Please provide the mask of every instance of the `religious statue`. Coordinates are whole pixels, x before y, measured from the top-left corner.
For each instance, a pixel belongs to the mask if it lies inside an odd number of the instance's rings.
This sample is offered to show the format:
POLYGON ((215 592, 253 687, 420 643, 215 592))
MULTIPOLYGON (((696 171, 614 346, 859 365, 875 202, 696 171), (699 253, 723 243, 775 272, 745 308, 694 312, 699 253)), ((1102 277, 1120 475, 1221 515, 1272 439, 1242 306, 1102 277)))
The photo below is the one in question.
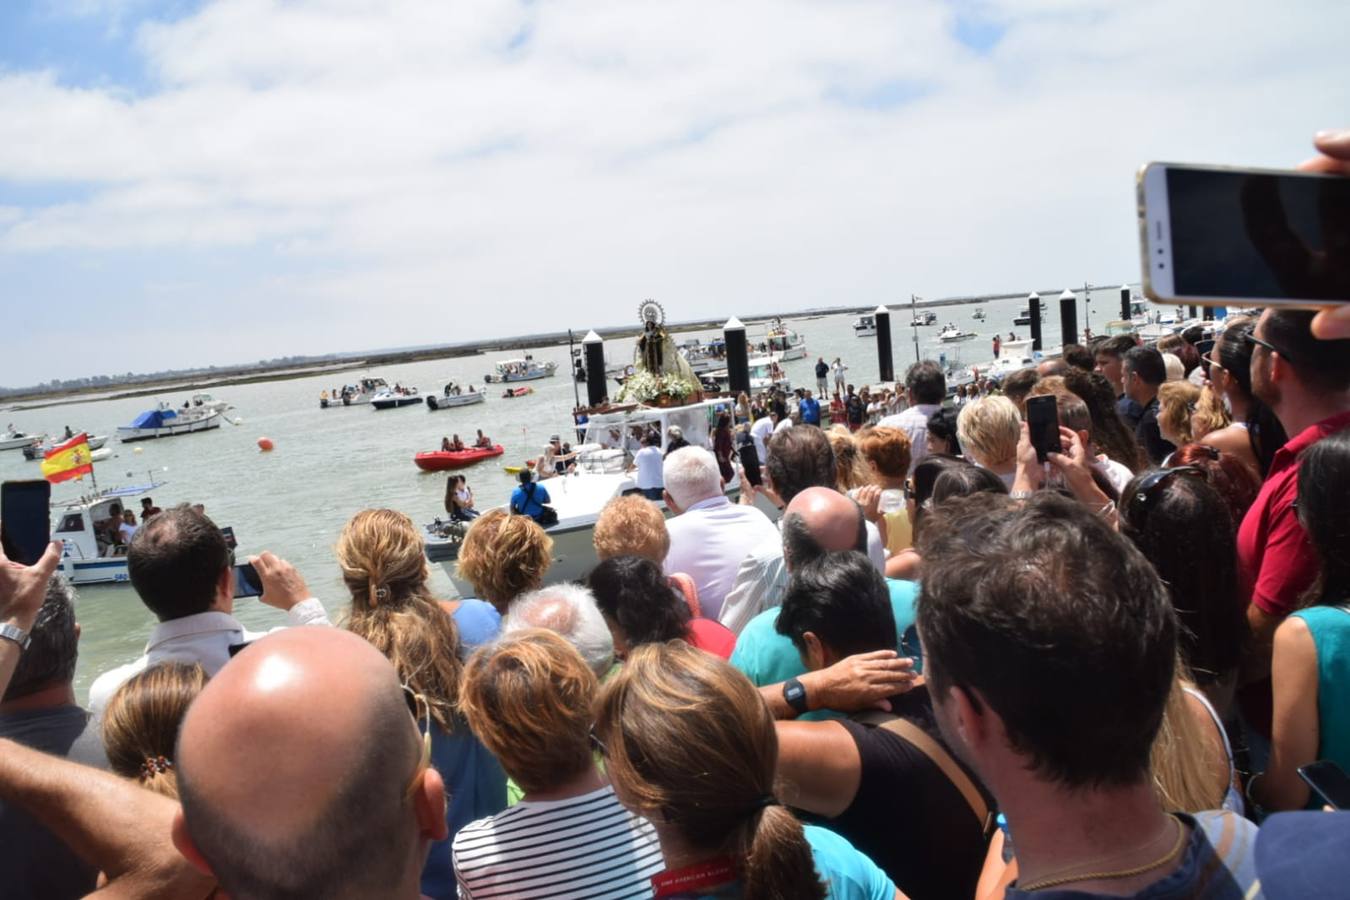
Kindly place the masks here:
POLYGON ((664 312, 660 304, 653 300, 646 300, 639 306, 639 318, 644 328, 637 341, 632 374, 626 379, 619 400, 635 400, 646 403, 689 402, 701 396, 701 385, 688 362, 678 351, 673 340, 664 327, 664 312))

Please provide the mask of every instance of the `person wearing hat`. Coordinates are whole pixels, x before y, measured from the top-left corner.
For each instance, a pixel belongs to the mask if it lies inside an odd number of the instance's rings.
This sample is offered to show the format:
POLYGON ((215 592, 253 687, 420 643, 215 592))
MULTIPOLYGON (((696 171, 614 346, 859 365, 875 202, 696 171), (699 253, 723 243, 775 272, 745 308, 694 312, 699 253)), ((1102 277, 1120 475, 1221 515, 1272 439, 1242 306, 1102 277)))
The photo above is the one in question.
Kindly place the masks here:
POLYGON ((667 430, 667 443, 665 456, 669 456, 673 452, 684 447, 690 446, 689 442, 683 437, 682 430, 678 425, 671 425, 667 430))

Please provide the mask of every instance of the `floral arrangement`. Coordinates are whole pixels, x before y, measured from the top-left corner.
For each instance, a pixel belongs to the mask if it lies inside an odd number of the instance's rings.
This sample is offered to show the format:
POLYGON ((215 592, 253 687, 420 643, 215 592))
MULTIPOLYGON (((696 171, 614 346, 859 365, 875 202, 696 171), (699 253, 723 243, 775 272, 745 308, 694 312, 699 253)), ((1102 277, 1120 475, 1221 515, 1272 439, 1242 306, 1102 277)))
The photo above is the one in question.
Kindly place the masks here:
POLYGON ((618 396, 619 402, 634 401, 645 403, 651 403, 666 399, 683 400, 700 391, 702 387, 678 375, 659 376, 640 369, 627 378, 618 396))

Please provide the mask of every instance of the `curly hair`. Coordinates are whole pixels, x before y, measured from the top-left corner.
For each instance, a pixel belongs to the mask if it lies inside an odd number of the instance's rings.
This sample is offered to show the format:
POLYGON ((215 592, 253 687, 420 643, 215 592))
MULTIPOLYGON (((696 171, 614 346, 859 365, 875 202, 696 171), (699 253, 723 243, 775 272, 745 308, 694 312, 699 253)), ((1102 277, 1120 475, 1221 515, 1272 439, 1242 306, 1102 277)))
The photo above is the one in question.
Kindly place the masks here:
POLYGON ((493 509, 474 520, 467 532, 459 551, 457 567, 458 575, 472 584, 475 590, 504 614, 514 597, 541 586, 551 562, 553 541, 540 526, 527 516, 513 515, 501 509, 493 509))
POLYGON ((635 555, 648 558, 659 564, 663 562, 670 548, 670 539, 664 516, 656 505, 639 494, 616 497, 607 503, 601 512, 594 527, 593 540, 597 558, 603 560, 618 556, 635 555))

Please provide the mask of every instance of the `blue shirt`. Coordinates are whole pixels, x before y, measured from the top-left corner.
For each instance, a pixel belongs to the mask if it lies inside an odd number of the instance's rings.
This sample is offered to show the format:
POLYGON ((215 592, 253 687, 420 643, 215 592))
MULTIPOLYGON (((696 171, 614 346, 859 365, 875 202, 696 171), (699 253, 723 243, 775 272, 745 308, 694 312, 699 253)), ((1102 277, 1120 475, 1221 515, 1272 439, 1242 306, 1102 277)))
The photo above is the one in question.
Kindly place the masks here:
POLYGON ((520 485, 513 492, 510 504, 512 512, 529 516, 532 518, 536 517, 542 512, 544 504, 551 502, 551 498, 543 485, 533 481, 530 485, 520 485))
MULTIPOLYGON (((803 674, 807 671, 799 653, 790 638, 777 632, 775 627, 780 607, 772 607, 752 618, 739 635, 730 662, 757 686, 773 685, 803 674)), ((888 578, 887 583, 900 646, 896 648, 901 655, 915 658, 915 672, 921 672, 922 656, 917 637, 914 607, 918 591, 918 583, 888 578)), ((797 717, 808 721, 842 717, 842 714, 827 710, 820 710, 797 717)))
POLYGON ((461 655, 466 657, 481 645, 489 643, 496 639, 500 631, 501 616, 494 606, 486 601, 471 598, 462 600, 452 616, 458 631, 461 647, 461 655))
POLYGON ((819 425, 821 420, 820 413, 820 406, 819 401, 813 397, 809 398, 804 398, 798 402, 802 423, 809 424, 819 425))
POLYGON ((432 724, 432 764, 442 776, 449 799, 445 816, 449 832, 445 840, 433 843, 422 872, 420 888, 423 894, 436 900, 454 900, 458 894, 451 853, 451 842, 461 828, 478 819, 497 814, 506 808, 506 776, 496 759, 481 743, 462 718, 456 718, 453 733, 446 733, 433 719, 432 724))

